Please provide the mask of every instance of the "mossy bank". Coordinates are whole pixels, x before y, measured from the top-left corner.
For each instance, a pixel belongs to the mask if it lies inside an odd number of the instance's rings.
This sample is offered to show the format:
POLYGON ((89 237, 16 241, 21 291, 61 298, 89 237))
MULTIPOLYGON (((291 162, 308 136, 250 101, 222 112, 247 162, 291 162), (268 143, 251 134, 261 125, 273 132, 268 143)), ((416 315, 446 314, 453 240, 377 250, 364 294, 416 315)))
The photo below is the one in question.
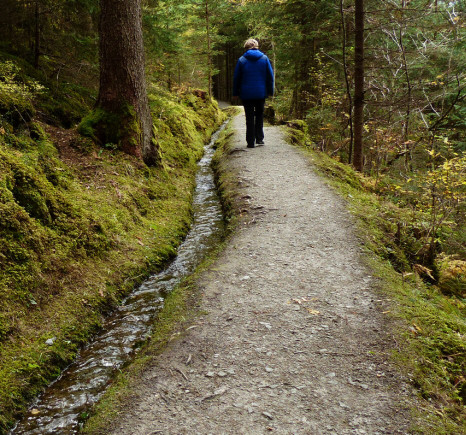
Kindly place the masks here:
MULTIPOLYGON (((442 284, 446 277, 441 275, 438 285, 434 285, 422 274, 423 270, 409 263, 410 244, 400 238, 397 219, 410 211, 373 192, 374 180, 370 177, 359 174, 349 166, 330 158, 327 154, 315 151, 305 130, 299 122, 289 122, 286 128, 290 141, 303 149, 314 167, 327 179, 329 184, 347 201, 348 207, 359 223, 359 235, 366 250, 366 260, 377 281, 381 297, 388 302, 386 315, 391 317, 396 347, 393 351, 393 360, 407 376, 419 393, 419 409, 412 409, 418 423, 412 428, 413 433, 438 434, 453 434, 466 433, 466 417, 464 405, 466 387, 464 375, 466 352, 466 331, 465 312, 466 306, 463 299, 453 292, 446 292, 442 284)), ((458 272, 455 282, 464 289, 464 277, 458 272)))
POLYGON ((103 316, 126 294, 149 274, 161 268, 175 253, 191 222, 191 203, 197 161, 203 153, 203 145, 224 118, 217 105, 202 93, 170 94, 152 85, 149 96, 157 142, 163 158, 161 168, 149 168, 139 160, 122 153, 110 145, 98 147, 71 128, 90 109, 92 92, 65 83, 58 87, 39 76, 31 77, 27 65, 0 56, 3 84, 0 88, 0 284, 0 432, 5 432, 33 398, 72 360, 80 346, 99 328, 103 316))

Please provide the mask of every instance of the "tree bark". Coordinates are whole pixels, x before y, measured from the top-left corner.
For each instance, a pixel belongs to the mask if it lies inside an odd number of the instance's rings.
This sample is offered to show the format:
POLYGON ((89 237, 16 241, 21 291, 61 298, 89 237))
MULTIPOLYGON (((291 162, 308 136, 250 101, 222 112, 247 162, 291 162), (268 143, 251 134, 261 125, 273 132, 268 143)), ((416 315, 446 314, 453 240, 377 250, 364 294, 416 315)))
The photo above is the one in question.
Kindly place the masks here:
POLYGON ((363 171, 363 130, 364 90, 364 0, 355 0, 355 61, 354 78, 355 82, 354 101, 354 148, 353 165, 357 171, 363 171))
POLYGON ((99 27, 100 88, 96 108, 101 110, 101 115, 94 127, 96 136, 104 143, 112 142, 118 145, 126 153, 143 158, 144 162, 149 165, 157 165, 160 161, 160 156, 158 150, 153 141, 153 129, 147 94, 145 76, 145 65, 142 26, 142 14, 140 0, 100 0, 101 11, 99 27))
POLYGON ((343 0, 340 0, 340 11, 342 27, 342 53, 343 69, 345 80, 346 86, 346 90, 348 101, 348 123, 350 131, 350 139, 348 151, 348 163, 351 164, 352 163, 353 143, 354 138, 353 131, 353 103, 351 94, 350 81, 348 71, 348 67, 346 57, 346 44, 347 40, 346 33, 346 26, 344 10, 343 4, 343 0))
POLYGON ((39 66, 40 52, 40 8, 39 1, 37 0, 35 2, 34 21, 35 21, 34 36, 34 66, 37 70, 39 66))
POLYGON ((208 89, 209 97, 212 97, 212 60, 210 26, 210 17, 209 4, 208 0, 205 0, 205 21, 207 49, 207 57, 208 89))

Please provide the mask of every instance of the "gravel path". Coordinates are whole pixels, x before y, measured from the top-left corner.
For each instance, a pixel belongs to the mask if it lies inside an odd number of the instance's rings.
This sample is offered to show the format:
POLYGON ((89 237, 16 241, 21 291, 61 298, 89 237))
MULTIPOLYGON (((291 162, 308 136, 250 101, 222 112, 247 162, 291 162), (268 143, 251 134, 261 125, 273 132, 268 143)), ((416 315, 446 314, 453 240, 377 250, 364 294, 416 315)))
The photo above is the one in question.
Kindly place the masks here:
POLYGON ((232 164, 238 167, 243 180, 241 193, 249 199, 249 212, 246 219, 214 266, 205 274, 200 283, 204 294, 202 308, 207 313, 189 330, 184 338, 174 342, 141 377, 140 388, 130 406, 114 427, 113 434, 264 434, 389 434, 408 433, 409 413, 402 408, 409 390, 387 362, 386 354, 394 344, 386 330, 382 303, 371 289, 373 280, 360 258, 361 248, 353 230, 353 222, 342 201, 322 181, 299 151, 286 144, 279 127, 266 127, 265 147, 245 149, 244 116, 237 116, 233 122, 237 131, 234 145, 239 151, 232 154, 232 164))

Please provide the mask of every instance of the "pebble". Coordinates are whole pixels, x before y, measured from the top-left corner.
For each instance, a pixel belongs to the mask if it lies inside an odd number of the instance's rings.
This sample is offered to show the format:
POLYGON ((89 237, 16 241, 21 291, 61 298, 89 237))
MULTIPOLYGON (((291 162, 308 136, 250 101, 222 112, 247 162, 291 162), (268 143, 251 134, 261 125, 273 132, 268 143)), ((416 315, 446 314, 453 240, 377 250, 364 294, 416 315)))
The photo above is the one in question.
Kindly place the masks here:
POLYGON ((273 419, 273 416, 269 413, 264 411, 263 413, 262 411, 262 415, 271 420, 273 419))
POLYGON ((207 372, 205 376, 208 377, 212 377, 216 374, 214 372, 210 371, 208 372, 207 372))
POLYGON ((264 322, 260 322, 258 323, 264 326, 268 329, 270 330, 272 327, 270 323, 264 322))
POLYGON ((53 345, 56 339, 56 337, 52 337, 54 338, 51 338, 47 340, 46 340, 45 344, 49 345, 49 346, 53 345))
POLYGON ((269 372, 273 372, 273 368, 269 367, 265 367, 265 371, 271 373, 269 372))

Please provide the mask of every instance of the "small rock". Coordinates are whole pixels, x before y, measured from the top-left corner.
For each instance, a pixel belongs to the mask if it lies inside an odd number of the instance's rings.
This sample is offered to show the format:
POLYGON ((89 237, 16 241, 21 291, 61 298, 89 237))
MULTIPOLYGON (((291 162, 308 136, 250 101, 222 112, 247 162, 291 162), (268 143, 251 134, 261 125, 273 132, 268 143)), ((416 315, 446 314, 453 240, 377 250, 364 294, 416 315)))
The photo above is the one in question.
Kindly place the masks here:
POLYGON ((208 372, 207 372, 205 376, 208 377, 212 377, 216 374, 214 372, 210 371, 208 372))
POLYGON ((273 368, 269 367, 265 367, 265 371, 271 373, 269 372, 273 372, 273 368))
POLYGON ((225 387, 221 387, 217 389, 216 389, 213 394, 216 396, 219 395, 223 394, 227 391, 229 390, 225 387))
POLYGON ((273 420, 273 416, 269 413, 264 411, 263 413, 262 411, 262 415, 271 420, 273 420))
POLYGON ((321 349, 320 348, 319 353, 323 354, 327 352, 329 351, 326 349, 321 349))
POLYGON ((219 371, 218 374, 219 377, 223 377, 227 376, 227 373, 223 371, 219 371))
POLYGON ((270 330, 272 327, 270 323, 264 322, 260 322, 258 323, 264 326, 268 329, 270 330))
POLYGON ((51 338, 47 340, 46 340, 45 344, 49 345, 49 346, 53 345, 56 340, 56 337, 52 337, 54 338, 51 338))

